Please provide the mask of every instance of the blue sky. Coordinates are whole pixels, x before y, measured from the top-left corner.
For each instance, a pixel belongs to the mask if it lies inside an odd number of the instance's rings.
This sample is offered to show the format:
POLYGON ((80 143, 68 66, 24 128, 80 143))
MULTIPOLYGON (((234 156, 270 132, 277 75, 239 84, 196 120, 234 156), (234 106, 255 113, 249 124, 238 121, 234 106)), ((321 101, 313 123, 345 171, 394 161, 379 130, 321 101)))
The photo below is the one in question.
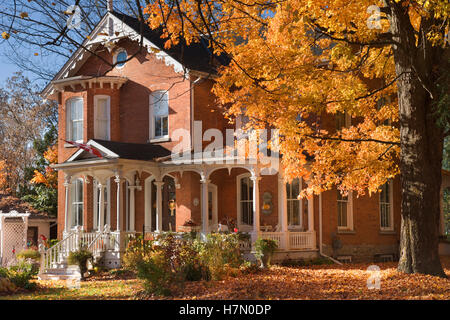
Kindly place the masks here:
POLYGON ((16 66, 10 63, 6 58, 2 57, 0 57, 0 82, 3 84, 5 80, 9 77, 13 75, 13 73, 19 70, 16 66))

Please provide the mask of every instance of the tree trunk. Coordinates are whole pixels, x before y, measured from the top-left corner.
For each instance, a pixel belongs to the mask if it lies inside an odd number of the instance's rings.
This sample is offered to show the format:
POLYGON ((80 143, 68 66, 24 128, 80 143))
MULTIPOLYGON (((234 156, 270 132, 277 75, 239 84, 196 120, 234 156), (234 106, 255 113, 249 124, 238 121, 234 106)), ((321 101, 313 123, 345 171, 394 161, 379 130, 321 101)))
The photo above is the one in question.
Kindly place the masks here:
POLYGON ((398 267, 399 271, 407 273, 420 273, 446 277, 441 265, 438 253, 440 208, 441 167, 442 163, 444 131, 436 123, 435 102, 436 97, 431 95, 423 79, 430 79, 436 62, 440 60, 437 56, 436 50, 416 47, 415 41, 407 13, 401 7, 394 11, 391 21, 391 31, 396 35, 395 40, 401 45, 393 46, 396 68, 396 72, 399 77, 397 85, 398 91, 401 152, 400 153, 400 165, 402 196, 401 209, 400 259, 398 267))

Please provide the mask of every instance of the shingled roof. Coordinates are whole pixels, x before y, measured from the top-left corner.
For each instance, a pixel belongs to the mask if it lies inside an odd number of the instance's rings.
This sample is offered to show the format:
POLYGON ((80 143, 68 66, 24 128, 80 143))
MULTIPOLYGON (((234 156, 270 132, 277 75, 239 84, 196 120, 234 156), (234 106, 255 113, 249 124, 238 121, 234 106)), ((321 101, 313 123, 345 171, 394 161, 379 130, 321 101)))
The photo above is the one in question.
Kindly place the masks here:
MULTIPOLYGON (((230 60, 224 55, 219 56, 213 55, 209 47, 208 40, 205 38, 201 38, 200 42, 191 43, 188 47, 184 41, 183 41, 167 50, 163 47, 166 40, 161 38, 162 32, 162 28, 153 30, 146 24, 144 24, 142 35, 148 40, 157 46, 188 69, 208 73, 217 73, 216 67, 220 65, 227 65, 230 60)), ((110 13, 132 28, 136 33, 141 34, 141 25, 138 19, 127 15, 113 11, 110 13)))
POLYGON ((153 160, 156 158, 165 157, 170 155, 171 151, 157 144, 147 144, 131 143, 112 141, 94 139, 92 140, 118 155, 121 159, 142 160, 153 160))

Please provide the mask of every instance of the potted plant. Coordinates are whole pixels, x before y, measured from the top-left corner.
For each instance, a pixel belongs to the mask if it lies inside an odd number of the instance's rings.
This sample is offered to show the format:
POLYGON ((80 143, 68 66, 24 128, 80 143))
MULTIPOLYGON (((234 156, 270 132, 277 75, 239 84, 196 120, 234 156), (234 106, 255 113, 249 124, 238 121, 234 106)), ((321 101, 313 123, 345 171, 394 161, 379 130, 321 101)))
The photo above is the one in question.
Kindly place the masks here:
POLYGON ((92 253, 88 250, 84 248, 80 248, 79 250, 70 252, 68 258, 68 263, 71 265, 76 265, 79 267, 81 276, 81 280, 84 280, 84 276, 87 271, 87 262, 93 258, 93 257, 92 253))
POLYGON ((260 261, 263 268, 269 267, 271 259, 275 250, 276 250, 278 246, 276 241, 269 239, 263 239, 259 238, 255 243, 255 251, 256 251, 255 255, 259 261, 260 261))

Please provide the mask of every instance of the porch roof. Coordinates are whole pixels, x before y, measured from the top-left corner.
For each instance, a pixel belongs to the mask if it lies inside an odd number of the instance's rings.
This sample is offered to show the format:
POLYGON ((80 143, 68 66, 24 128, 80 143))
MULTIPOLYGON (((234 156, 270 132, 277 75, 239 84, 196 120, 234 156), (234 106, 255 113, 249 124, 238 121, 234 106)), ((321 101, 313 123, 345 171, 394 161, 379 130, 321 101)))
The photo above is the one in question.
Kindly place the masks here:
MULTIPOLYGON (((103 157, 107 159, 122 159, 137 160, 150 161, 158 158, 165 157, 171 154, 171 151, 159 145, 149 143, 145 144, 121 142, 96 139, 92 139, 87 142, 87 145, 91 146, 99 150, 103 157)), ((97 159, 96 156, 90 154, 82 149, 79 149, 76 153, 63 163, 73 162, 79 160, 90 160, 97 159)))

